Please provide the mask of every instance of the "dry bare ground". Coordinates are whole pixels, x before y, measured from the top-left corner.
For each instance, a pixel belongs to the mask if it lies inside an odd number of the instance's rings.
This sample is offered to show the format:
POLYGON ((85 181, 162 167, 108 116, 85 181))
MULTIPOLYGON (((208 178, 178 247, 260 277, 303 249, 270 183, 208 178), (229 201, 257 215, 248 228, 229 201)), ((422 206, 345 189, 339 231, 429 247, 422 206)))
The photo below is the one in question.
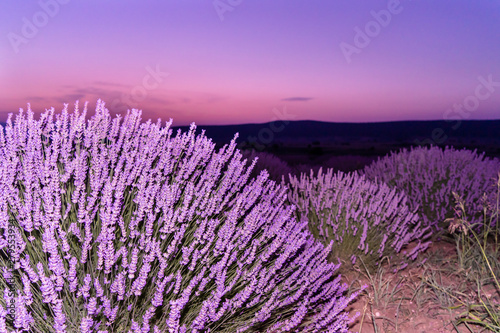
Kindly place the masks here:
POLYGON ((435 332, 491 332, 485 328, 475 325, 458 324, 456 320, 468 312, 467 305, 479 303, 478 294, 479 289, 484 301, 488 301, 498 309, 500 305, 500 295, 494 284, 490 278, 488 272, 475 272, 471 269, 460 269, 459 258, 455 244, 444 240, 439 242, 435 242, 422 256, 428 260, 422 265, 414 264, 395 274, 390 271, 387 260, 375 273, 369 274, 359 266, 343 279, 354 290, 367 283, 368 287, 347 310, 352 313, 361 312, 349 330, 353 332, 365 333, 414 332, 422 333, 435 332))

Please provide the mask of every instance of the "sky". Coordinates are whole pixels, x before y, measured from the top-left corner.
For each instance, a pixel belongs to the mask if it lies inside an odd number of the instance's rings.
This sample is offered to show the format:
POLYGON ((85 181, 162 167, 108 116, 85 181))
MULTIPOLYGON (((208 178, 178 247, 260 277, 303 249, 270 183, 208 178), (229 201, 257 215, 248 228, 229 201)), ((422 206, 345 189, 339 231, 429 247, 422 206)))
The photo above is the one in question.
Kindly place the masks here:
POLYGON ((178 1, 138 0, 2 0, 0 4, 0 122, 5 122, 9 113, 17 114, 20 108, 26 111, 28 102, 36 115, 52 107, 59 113, 67 102, 70 112, 77 100, 81 106, 87 101, 92 116, 98 99, 103 100, 112 115, 134 108, 141 109, 143 120, 173 119, 175 127, 189 124, 212 125, 264 123, 278 119, 341 122, 374 122, 407 120, 500 119, 500 0, 396 0, 384 1, 362 0, 186 0, 178 1))

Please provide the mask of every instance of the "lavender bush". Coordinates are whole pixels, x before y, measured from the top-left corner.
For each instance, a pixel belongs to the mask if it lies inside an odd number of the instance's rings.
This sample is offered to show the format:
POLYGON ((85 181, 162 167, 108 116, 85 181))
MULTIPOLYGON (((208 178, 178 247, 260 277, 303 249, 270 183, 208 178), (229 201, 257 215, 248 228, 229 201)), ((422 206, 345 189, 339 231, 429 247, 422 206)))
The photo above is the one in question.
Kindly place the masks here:
POLYGON ((335 170, 339 170, 345 172, 349 172, 356 171, 371 163, 375 160, 375 157, 370 156, 352 155, 344 155, 340 156, 332 156, 326 160, 323 164, 325 168, 331 168, 335 170))
POLYGON ((373 162, 375 158, 370 156, 350 155, 343 155, 337 156, 333 155, 322 162, 318 164, 298 164, 293 167, 294 174, 300 177, 300 174, 303 173, 309 174, 310 170, 314 170, 315 173, 319 171, 320 168, 327 169, 333 169, 336 171, 351 172, 356 171, 373 162))
POLYGON ((346 332, 350 319, 344 309, 356 295, 344 296, 347 285, 341 285, 336 265, 328 263, 326 258, 331 249, 314 240, 304 221, 297 222, 293 216, 293 207, 285 204, 287 189, 267 179, 269 175, 264 171, 256 178, 249 178, 254 163, 248 169, 234 141, 215 152, 213 143, 202 134, 195 136, 195 125, 187 132, 172 136, 171 121, 161 128, 161 121, 141 123, 141 111, 129 110, 122 123, 119 115, 113 121, 103 103, 99 101, 94 115, 85 126, 86 106, 80 116, 77 103, 74 114, 68 114, 67 106, 54 122, 54 109, 44 112, 38 122, 28 107, 27 117, 20 111, 13 126, 10 113, 5 131, 0 131, 0 258, 2 273, 0 277, 0 332, 284 332, 346 332))
POLYGON ((338 258, 345 262, 354 264, 357 258, 361 258, 368 268, 374 268, 382 258, 386 257, 390 258, 412 242, 416 242, 416 246, 403 257, 403 261, 396 263, 396 269, 403 269, 407 264, 407 259, 415 260, 418 254, 426 249, 430 242, 425 240, 430 236, 429 229, 422 227, 416 213, 410 211, 406 204, 407 198, 404 194, 383 184, 378 185, 355 173, 336 172, 332 169, 327 169, 326 174, 320 169, 315 177, 313 170, 308 177, 304 172, 300 178, 290 176, 290 185, 289 200, 298 207, 296 214, 299 221, 309 221, 310 231, 325 244, 335 241, 328 259, 334 261, 338 258))
POLYGON ((443 149, 434 146, 429 148, 413 148, 409 151, 405 149, 390 154, 366 167, 361 171, 368 179, 385 182, 390 186, 405 192, 410 199, 409 204, 412 209, 417 209, 426 226, 431 226, 434 231, 440 231, 445 227, 444 220, 454 216, 454 200, 452 192, 456 192, 462 198, 469 209, 468 214, 471 223, 478 223, 482 221, 481 210, 481 197, 485 192, 489 196, 495 194, 495 178, 500 168, 500 160, 487 158, 482 154, 477 154, 476 150, 472 151, 464 149, 460 150, 447 147, 443 149))
POLYGON ((287 178, 289 174, 293 174, 293 170, 287 163, 283 161, 278 157, 270 153, 264 152, 258 152, 253 149, 251 150, 242 151, 243 157, 249 160, 257 159, 257 162, 251 174, 252 177, 256 177, 263 170, 267 170, 270 179, 278 182, 281 181, 283 176, 287 178))

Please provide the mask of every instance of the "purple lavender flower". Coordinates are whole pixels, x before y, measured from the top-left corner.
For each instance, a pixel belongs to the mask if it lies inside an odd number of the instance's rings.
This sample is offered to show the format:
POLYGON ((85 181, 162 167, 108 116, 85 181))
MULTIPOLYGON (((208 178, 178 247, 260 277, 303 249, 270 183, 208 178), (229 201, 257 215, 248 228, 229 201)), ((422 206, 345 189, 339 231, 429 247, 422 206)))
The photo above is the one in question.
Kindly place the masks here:
MULTIPOLYGON (((271 332, 279 326, 297 332, 332 331, 346 332, 349 319, 344 307, 353 299, 343 296, 348 286, 340 284, 337 265, 326 262, 326 257, 330 250, 315 240, 307 229, 307 224, 294 218, 294 207, 287 204, 287 188, 269 180, 269 172, 263 171, 256 178, 250 176, 256 161, 249 166, 236 147, 236 138, 216 152, 213 142, 202 133, 197 136, 194 123, 188 132, 173 133, 171 120, 162 127, 161 121, 141 123, 141 111, 133 110, 112 120, 103 102, 99 101, 94 115, 86 124, 87 105, 81 113, 76 103, 74 113, 68 114, 67 105, 60 115, 52 109, 45 112, 35 121, 33 111, 19 112, 13 126, 10 114, 6 125, 0 132, 0 251, 19 262, 19 274, 12 275, 23 288, 15 291, 20 297, 19 316, 13 319, 0 313, 0 329, 13 330, 15 326, 28 326, 30 332, 68 332, 78 330, 85 332, 271 332), (12 253, 6 249, 9 228, 13 228, 18 248, 12 253), (313 328, 305 318, 309 316, 320 316, 313 328)), ((0 289, 8 291, 6 277, 0 275, 0 289)), ((4 291, 2 299, 6 302, 8 297, 4 291)))
POLYGON ((478 154, 476 150, 472 151, 466 149, 458 150, 448 147, 444 149, 433 146, 429 148, 420 147, 409 150, 405 149, 390 154, 365 167, 362 172, 368 179, 385 183, 404 192, 409 198, 408 203, 412 210, 417 210, 422 219, 425 226, 430 226, 435 232, 447 227, 443 222, 454 215, 454 198, 452 193, 455 192, 464 199, 470 223, 482 223, 481 206, 481 198, 484 192, 489 196, 494 196, 496 189, 495 185, 500 166, 500 160, 485 157, 484 153, 478 154))
POLYGON ((427 248, 430 243, 426 240, 430 235, 430 228, 422 227, 417 215, 406 206, 407 196, 383 184, 376 184, 355 173, 335 172, 329 168, 325 174, 320 168, 316 176, 312 170, 309 177, 302 173, 300 179, 294 176, 290 178, 289 202, 297 206, 296 214, 298 220, 308 223, 310 231, 326 245, 333 241, 332 251, 329 256, 330 261, 336 261, 338 257, 344 262, 350 264, 356 264, 356 259, 361 258, 368 267, 375 265, 383 258, 400 252, 402 248, 413 242, 417 242, 416 250, 407 258, 412 259, 427 248))

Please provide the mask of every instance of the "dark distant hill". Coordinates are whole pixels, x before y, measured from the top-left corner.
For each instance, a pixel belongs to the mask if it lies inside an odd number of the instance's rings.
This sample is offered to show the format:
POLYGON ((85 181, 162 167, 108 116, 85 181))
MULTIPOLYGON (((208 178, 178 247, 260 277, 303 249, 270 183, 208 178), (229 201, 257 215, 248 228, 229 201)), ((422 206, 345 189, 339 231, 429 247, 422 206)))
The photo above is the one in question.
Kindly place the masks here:
MULTIPOLYGON (((197 134, 204 128, 206 135, 210 138, 219 146, 230 142, 237 131, 239 133, 238 144, 240 148, 254 148, 261 151, 269 151, 282 156, 289 154, 307 154, 311 156, 332 155, 362 155, 369 156, 384 155, 392 150, 423 144, 433 144, 441 146, 452 146, 459 148, 477 149, 491 156, 500 156, 500 120, 469 120, 460 122, 432 121, 404 121, 369 123, 338 123, 314 121, 277 121, 273 123, 233 125, 197 125, 197 134)), ((181 126, 172 128, 187 131, 190 126, 181 126)))
MULTIPOLYGON (((464 139, 485 138, 500 140, 500 120, 472 120, 470 121, 462 121, 458 128, 452 129, 456 122, 436 121, 409 121, 366 123, 340 123, 313 121, 291 121, 287 124, 278 121, 272 127, 272 123, 212 126, 198 125, 198 130, 205 129, 207 136, 213 138, 214 142, 229 142, 237 131, 239 134, 239 141, 254 136, 258 142, 260 132, 261 141, 266 141, 271 132, 274 140, 293 141, 321 139, 331 141, 335 138, 352 139, 372 138, 381 141, 395 141, 408 142, 418 139, 432 138, 433 132, 440 129, 450 138, 464 139), (277 129, 284 128, 280 131, 273 131, 277 129)), ((180 128, 184 131, 189 129, 189 125, 174 128, 180 128)), ((437 139, 443 135, 437 135, 437 139)))
MULTIPOLYGON (((320 160, 327 156, 351 155, 374 156, 382 156, 392 151, 419 145, 453 146, 458 149, 465 148, 485 153, 489 156, 500 157, 500 120, 471 120, 462 122, 430 121, 404 121, 369 123, 338 123, 314 121, 291 121, 286 124, 280 121, 273 123, 214 126, 199 125, 197 131, 205 130, 207 136, 213 140, 219 146, 230 142, 236 132, 239 133, 238 143, 240 148, 254 148, 260 151, 269 151, 292 163, 299 163, 300 158, 293 159, 290 155, 301 156, 306 156, 310 159, 320 160)), ((189 126, 181 126, 182 131, 188 130, 189 126)))

